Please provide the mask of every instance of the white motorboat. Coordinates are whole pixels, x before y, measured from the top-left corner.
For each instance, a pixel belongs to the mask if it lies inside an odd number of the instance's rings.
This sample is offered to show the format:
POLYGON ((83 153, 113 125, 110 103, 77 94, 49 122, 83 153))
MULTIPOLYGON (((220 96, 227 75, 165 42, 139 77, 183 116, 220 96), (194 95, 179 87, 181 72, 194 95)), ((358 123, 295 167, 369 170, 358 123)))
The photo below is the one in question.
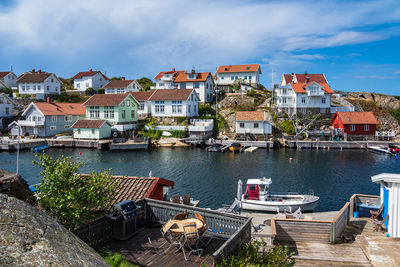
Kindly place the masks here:
POLYGON ((241 180, 239 180, 238 190, 238 195, 241 195, 240 205, 242 209, 251 210, 276 212, 291 211, 296 211, 299 207, 303 211, 311 211, 316 207, 319 197, 311 194, 307 195, 303 195, 295 193, 269 193, 269 186, 273 183, 270 178, 266 179, 265 177, 260 179, 248 179, 245 192, 244 194, 239 193, 241 190, 241 180))
POLYGON ((393 154, 387 147, 373 146, 368 146, 368 149, 373 150, 371 151, 382 153, 389 154, 393 154))

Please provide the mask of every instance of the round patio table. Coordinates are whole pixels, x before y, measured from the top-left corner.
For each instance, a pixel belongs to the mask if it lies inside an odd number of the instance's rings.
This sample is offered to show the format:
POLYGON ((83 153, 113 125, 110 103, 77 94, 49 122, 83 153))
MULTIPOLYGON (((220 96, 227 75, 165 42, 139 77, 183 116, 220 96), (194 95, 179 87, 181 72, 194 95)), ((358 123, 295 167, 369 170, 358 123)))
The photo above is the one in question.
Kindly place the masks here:
POLYGON ((189 224, 196 224, 196 229, 198 230, 202 228, 203 227, 203 223, 199 220, 195 218, 187 218, 189 219, 179 220, 172 220, 172 223, 176 224, 169 230, 172 232, 176 234, 183 234, 184 230, 183 231, 183 226, 189 224))

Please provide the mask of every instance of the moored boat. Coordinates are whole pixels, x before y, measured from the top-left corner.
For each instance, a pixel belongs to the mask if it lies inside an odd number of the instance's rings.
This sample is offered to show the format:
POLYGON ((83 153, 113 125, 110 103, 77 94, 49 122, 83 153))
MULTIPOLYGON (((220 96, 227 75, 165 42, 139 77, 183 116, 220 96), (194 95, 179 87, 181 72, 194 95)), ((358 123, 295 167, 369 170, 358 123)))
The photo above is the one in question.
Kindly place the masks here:
POLYGON ((49 147, 48 143, 47 145, 40 146, 32 148, 31 150, 37 153, 43 152, 45 150, 49 148, 49 147))
POLYGON ((229 146, 229 150, 235 153, 237 152, 241 152, 240 151, 243 146, 242 144, 238 143, 232 143, 230 147, 229 146))
POLYGON ((373 146, 368 146, 368 150, 369 149, 372 151, 382 153, 389 154, 393 154, 387 147, 373 146))
MULTIPOLYGON (((266 179, 265 177, 260 179, 248 179, 247 182, 245 193, 241 195, 240 205, 242 209, 250 210, 265 211, 275 212, 278 211, 293 211, 299 208, 303 211, 310 211, 314 209, 319 201, 319 197, 311 194, 307 195, 303 195, 296 193, 269 193, 269 187, 272 182, 270 178, 266 179)), ((242 182, 239 179, 239 185, 242 182)))

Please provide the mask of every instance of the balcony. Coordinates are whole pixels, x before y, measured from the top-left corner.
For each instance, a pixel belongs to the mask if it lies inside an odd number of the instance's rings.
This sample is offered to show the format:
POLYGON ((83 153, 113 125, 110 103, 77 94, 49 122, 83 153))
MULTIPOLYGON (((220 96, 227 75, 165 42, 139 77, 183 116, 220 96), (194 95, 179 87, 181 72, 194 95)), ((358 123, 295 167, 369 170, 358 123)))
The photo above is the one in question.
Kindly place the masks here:
POLYGON ((307 95, 311 97, 315 96, 319 97, 317 96, 324 96, 324 91, 320 90, 316 91, 311 91, 307 90, 307 95))
POLYGON ((18 120, 18 125, 22 126, 29 127, 44 126, 44 121, 36 121, 22 120, 18 120))

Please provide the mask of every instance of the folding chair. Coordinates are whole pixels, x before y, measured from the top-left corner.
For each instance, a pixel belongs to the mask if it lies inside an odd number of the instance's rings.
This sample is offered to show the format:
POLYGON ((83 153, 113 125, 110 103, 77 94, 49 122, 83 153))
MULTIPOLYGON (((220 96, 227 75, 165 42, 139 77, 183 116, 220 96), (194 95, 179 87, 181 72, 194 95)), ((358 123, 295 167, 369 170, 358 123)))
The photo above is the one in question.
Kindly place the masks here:
POLYGON ((213 234, 209 236, 204 235, 206 231, 207 233, 208 228, 207 225, 203 217, 198 213, 194 213, 195 217, 203 223, 203 227, 199 229, 199 241, 206 246, 210 243, 214 236, 213 234), (206 237, 210 239, 206 242, 205 242, 202 240, 206 237))
POLYGON ((178 195, 176 195, 172 197, 171 200, 174 204, 175 203, 180 204, 181 203, 180 196, 178 195))
POLYGON ((197 229, 196 224, 191 223, 189 224, 183 225, 183 239, 180 248, 181 248, 184 255, 185 260, 187 261, 192 253, 197 253, 200 258, 203 251, 203 249, 198 248, 199 239, 200 239, 198 230, 197 229), (189 247, 189 252, 187 256, 186 253, 185 247, 189 247))
POLYGON ((384 230, 383 227, 384 224, 388 217, 388 213, 383 220, 373 220, 374 226, 374 230, 376 231, 380 230, 384 230))
POLYGON ((176 224, 172 222, 171 218, 169 221, 168 220, 161 229, 160 231, 161 231, 162 236, 166 241, 163 243, 158 247, 154 246, 149 236, 148 238, 149 244, 157 251, 161 249, 162 249, 162 252, 161 253, 157 252, 158 256, 159 255, 167 254, 165 253, 173 246, 181 247, 179 246, 181 245, 179 241, 175 239, 174 235, 171 233, 170 229, 176 224), (164 247, 166 245, 168 246, 165 250, 164 247))
POLYGON ((187 212, 183 212, 183 213, 176 214, 174 217, 174 220, 182 220, 187 219, 188 215, 188 214, 187 212))
POLYGON ((379 209, 380 210, 374 211, 375 210, 370 210, 371 217, 370 218, 374 220, 378 218, 382 213, 384 208, 384 204, 382 203, 379 209))
POLYGON ((186 205, 190 205, 191 201, 190 195, 186 194, 188 195, 184 195, 182 198, 182 204, 186 205))

